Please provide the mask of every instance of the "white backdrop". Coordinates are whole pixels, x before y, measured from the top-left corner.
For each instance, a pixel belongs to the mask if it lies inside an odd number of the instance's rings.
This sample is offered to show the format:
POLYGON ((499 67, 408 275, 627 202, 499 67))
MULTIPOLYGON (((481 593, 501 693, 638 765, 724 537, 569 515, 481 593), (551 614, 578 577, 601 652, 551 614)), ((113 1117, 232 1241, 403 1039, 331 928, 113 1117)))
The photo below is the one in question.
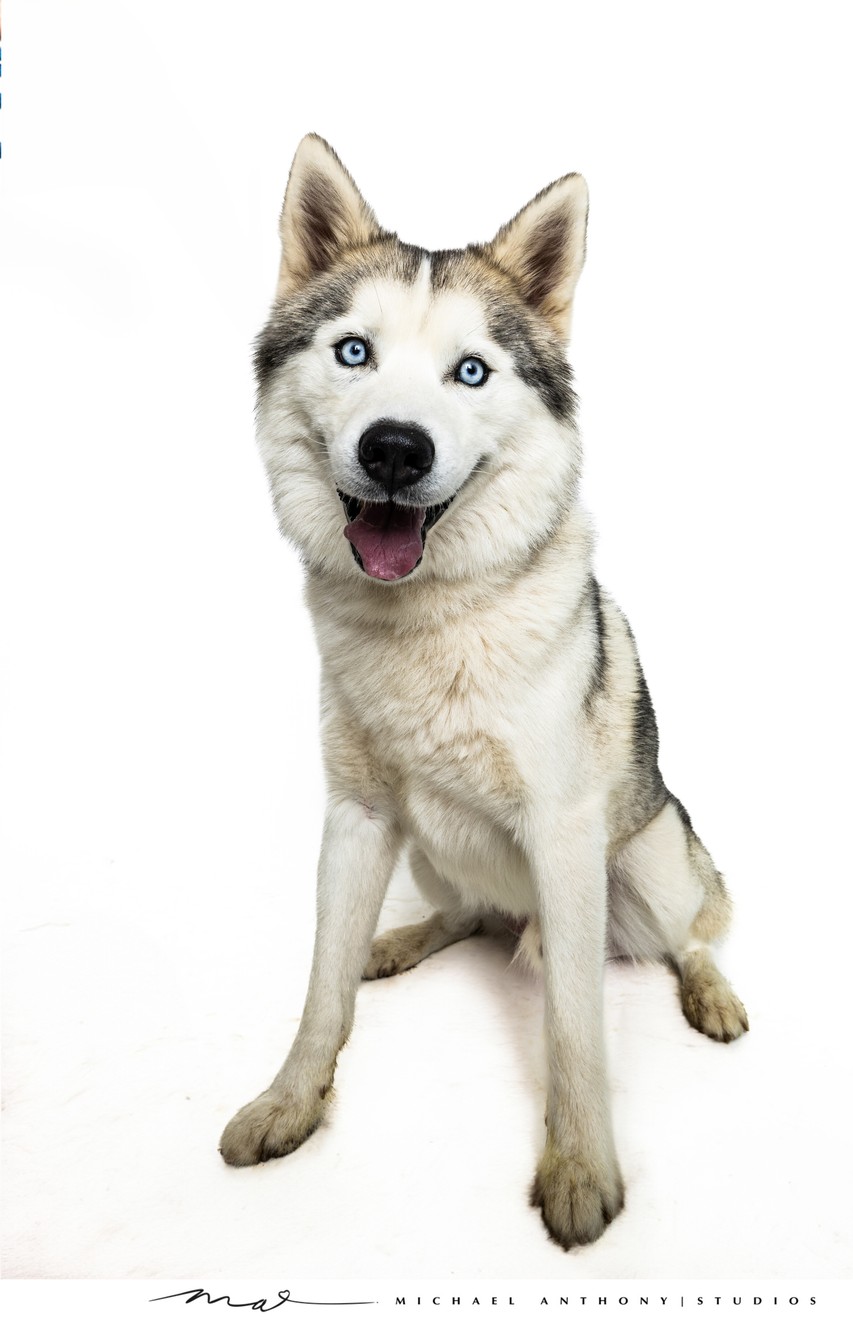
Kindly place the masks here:
MULTIPOLYGON (((850 1276, 849 826, 850 174, 845 139, 847 65, 840 6, 623 4, 490 6, 148 4, 35 1, 5 13, 1 110, 4 772, 7 909, 5 1041, 5 1272, 8 1277, 403 1279, 833 1278, 850 1276), (274 289, 279 204, 296 142, 311 129, 330 139, 385 225, 430 248, 484 239, 554 176, 582 169, 592 190, 588 261, 577 298, 572 349, 586 450, 585 496, 599 529, 597 569, 632 621, 661 725, 663 771, 730 880, 738 918, 722 962, 750 1011, 752 1032, 729 1049, 699 1038, 681 1019, 671 978, 659 968, 608 970, 608 1044, 628 1207, 598 1244, 566 1256, 549 1242, 525 1198, 544 1133, 540 990, 485 941, 453 947, 404 978, 363 987, 330 1122, 293 1157, 244 1172, 224 1167, 215 1148, 224 1121, 270 1080, 297 1025, 311 955, 314 874, 323 798, 316 729, 317 669, 296 556, 278 540, 252 433, 250 346, 274 289)), ((388 923, 422 910, 403 874, 388 899, 388 923)))

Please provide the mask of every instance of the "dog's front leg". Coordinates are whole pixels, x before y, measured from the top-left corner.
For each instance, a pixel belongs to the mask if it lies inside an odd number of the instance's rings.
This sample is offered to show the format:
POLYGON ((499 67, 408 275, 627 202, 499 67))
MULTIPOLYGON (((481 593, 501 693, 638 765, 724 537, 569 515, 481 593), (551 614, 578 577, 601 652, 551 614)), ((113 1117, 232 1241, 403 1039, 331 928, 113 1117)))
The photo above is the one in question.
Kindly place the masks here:
POLYGON ((223 1132, 219 1150, 227 1163, 244 1166, 287 1154, 303 1143, 319 1125, 333 1081, 336 1059, 352 1027, 355 997, 387 887, 399 850, 400 837, 394 820, 360 802, 339 797, 330 802, 326 816, 318 876, 317 921, 313 962, 306 1002, 300 1025, 287 1059, 268 1089, 236 1114, 223 1132))
POLYGON ((543 1219, 553 1239, 565 1249, 597 1239, 623 1206, 623 1188, 613 1141, 603 1039, 603 984, 607 907, 607 885, 603 813, 597 804, 571 813, 557 808, 550 821, 541 816, 532 826, 529 847, 539 904, 546 997, 546 1029, 549 1063, 546 1142, 532 1191, 532 1203, 541 1208, 543 1219))

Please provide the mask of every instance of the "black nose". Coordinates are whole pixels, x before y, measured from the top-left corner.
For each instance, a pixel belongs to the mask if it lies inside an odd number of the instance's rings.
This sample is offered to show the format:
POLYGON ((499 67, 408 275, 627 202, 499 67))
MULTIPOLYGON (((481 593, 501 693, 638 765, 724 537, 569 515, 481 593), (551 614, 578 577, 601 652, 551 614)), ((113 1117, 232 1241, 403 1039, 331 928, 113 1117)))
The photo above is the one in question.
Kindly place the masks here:
POLYGON ((403 424, 383 419, 369 427, 361 436, 358 448, 359 461, 369 476, 385 489, 389 498, 399 489, 412 485, 429 472, 433 463, 435 451, 433 442, 425 430, 414 424, 403 424))

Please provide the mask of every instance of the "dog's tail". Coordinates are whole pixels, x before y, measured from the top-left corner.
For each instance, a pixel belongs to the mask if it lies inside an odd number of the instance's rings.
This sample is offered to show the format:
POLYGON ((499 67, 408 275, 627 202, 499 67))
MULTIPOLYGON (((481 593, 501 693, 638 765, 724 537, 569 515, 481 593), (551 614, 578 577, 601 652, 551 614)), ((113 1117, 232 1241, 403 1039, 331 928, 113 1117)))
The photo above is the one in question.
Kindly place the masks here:
POLYGON ((541 974, 543 966, 543 958, 540 926, 537 917, 531 917, 527 921, 520 933, 512 963, 517 963, 533 974, 541 974))

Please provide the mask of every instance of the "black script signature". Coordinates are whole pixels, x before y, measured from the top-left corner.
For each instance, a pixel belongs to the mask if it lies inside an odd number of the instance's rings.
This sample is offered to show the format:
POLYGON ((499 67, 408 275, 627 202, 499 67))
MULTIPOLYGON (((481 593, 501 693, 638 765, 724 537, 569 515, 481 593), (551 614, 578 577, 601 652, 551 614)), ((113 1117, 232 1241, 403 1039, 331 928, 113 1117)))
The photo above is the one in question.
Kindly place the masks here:
POLYGON ((347 1302, 318 1302, 314 1300, 301 1300, 292 1297, 289 1289, 277 1291, 276 1297, 278 1301, 269 1302, 266 1298, 241 1303, 232 1301, 228 1294, 213 1298, 210 1293, 201 1288, 197 1288, 157 1297, 148 1301, 160 1301, 171 1299, 183 1298, 185 1303, 195 1302, 203 1298, 208 1304, 223 1303, 232 1308, 246 1308, 260 1312, 269 1312, 287 1303, 316 1306, 342 1306, 375 1305, 376 1300, 359 1300, 347 1302))

